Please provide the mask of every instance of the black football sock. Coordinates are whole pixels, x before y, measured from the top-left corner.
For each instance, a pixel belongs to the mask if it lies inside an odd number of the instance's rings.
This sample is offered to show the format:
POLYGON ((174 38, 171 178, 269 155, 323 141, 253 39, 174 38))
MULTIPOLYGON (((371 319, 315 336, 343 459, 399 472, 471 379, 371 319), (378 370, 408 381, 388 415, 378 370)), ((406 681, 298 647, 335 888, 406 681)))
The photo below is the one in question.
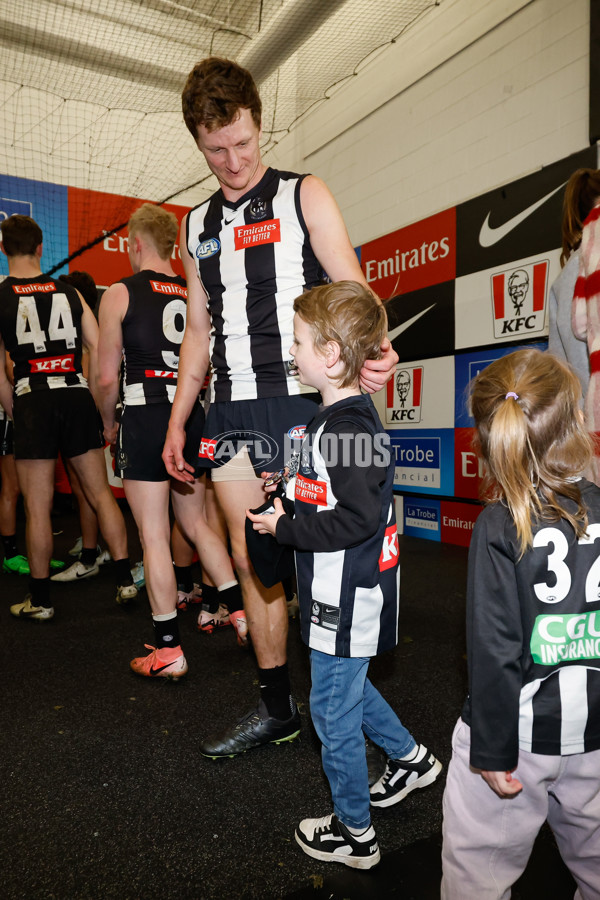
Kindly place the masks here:
POLYGON ((211 613, 215 613, 218 611, 220 600, 218 589, 216 587, 202 583, 202 609, 211 613))
POLYGON ((174 569, 177 586, 177 589, 185 593, 189 593, 193 590, 194 584, 192 574, 192 566, 187 566, 181 567, 174 564, 174 569))
POLYGON ((219 588, 218 593, 218 602, 219 602, 225 605, 230 613, 238 611, 243 609, 243 600, 239 583, 236 583, 223 589, 219 588))
POLYGON ((30 577, 29 584, 29 588, 31 595, 31 604, 35 607, 40 607, 51 608, 52 604, 50 598, 50 576, 41 579, 30 577))
POLYGON ((287 662, 281 666, 267 669, 259 668, 260 694, 270 716, 280 720, 286 720, 291 717, 293 708, 288 668, 287 662))
POLYGON ((98 555, 98 551, 96 546, 92 548, 82 548, 80 556, 80 560, 82 564, 88 567, 95 565, 96 559, 98 555))
POLYGON ((16 534, 11 535, 3 535, 1 536, 4 549, 4 557, 8 559, 18 555, 16 540, 16 534))
POLYGON ((128 586, 134 583, 132 578, 129 557, 117 560, 113 560, 114 572, 115 573, 117 586, 128 586))
POLYGON ((155 642, 157 649, 168 647, 170 648, 179 646, 180 642, 180 638, 177 615, 176 611, 171 614, 166 614, 155 616, 153 614, 153 623, 155 642))

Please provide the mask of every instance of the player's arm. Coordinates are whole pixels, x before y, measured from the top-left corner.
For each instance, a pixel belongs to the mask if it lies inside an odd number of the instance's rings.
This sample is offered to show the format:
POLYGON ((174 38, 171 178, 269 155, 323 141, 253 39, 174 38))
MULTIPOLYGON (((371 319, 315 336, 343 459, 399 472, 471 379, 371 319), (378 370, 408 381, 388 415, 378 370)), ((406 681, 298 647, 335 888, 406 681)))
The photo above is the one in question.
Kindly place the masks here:
POLYGON ((207 296, 200 282, 194 262, 187 248, 187 214, 182 221, 180 235, 181 257, 186 278, 188 295, 187 302, 186 327, 180 350, 177 386, 162 457, 170 476, 181 481, 194 481, 193 467, 186 463, 183 456, 183 451, 185 444, 185 425, 202 389, 208 367, 209 353, 210 318, 207 307, 207 296))
MULTIPOLYGON (((311 245, 316 256, 331 281, 348 280, 357 281, 370 289, 349 238, 339 207, 325 183, 314 176, 307 176, 302 182, 300 192, 302 210, 310 236, 311 245)), ((394 374, 399 359, 386 337, 381 347, 382 355, 379 360, 367 360, 361 371, 360 383, 363 388, 372 394, 381 389, 394 374)))
POLYGON ((96 401, 102 417, 105 439, 112 444, 116 441, 118 426, 116 419, 116 410, 119 394, 119 378, 123 347, 122 323, 129 304, 129 296, 126 286, 120 282, 108 288, 102 297, 99 309, 98 369, 96 401))
MULTIPOLYGON (((6 365, 0 365, 0 403, 10 419, 13 415, 13 389, 7 374, 6 365)), ((9 358, 6 353, 4 343, 0 335, 0 360, 4 360, 8 361, 9 358)))

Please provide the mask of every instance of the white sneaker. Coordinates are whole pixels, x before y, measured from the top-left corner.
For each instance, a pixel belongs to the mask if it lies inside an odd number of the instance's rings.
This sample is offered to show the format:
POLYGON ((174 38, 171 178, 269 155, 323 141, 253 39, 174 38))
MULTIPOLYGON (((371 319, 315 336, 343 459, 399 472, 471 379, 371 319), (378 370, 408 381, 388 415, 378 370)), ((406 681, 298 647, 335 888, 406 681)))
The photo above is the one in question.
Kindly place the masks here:
POLYGON ((82 536, 79 536, 73 546, 68 552, 69 556, 77 557, 80 555, 82 548, 82 536))
POLYGON ((218 628, 230 625, 230 618, 229 613, 226 607, 220 604, 217 611, 213 613, 206 609, 202 609, 198 618, 197 630, 211 635, 218 628))
POLYGON ((27 594, 24 602, 10 606, 10 611, 12 615, 21 618, 26 618, 40 620, 47 620, 52 618, 54 614, 54 607, 37 607, 32 605, 31 600, 31 595, 27 594))
POLYGON ((111 556, 109 550, 102 550, 98 546, 98 554, 96 558, 96 565, 99 566, 111 560, 111 556))
POLYGON ((99 567, 97 563, 87 566, 78 560, 69 567, 52 576, 50 580, 56 582, 66 582, 77 581, 87 577, 96 576, 99 572, 99 567))
POLYGON ((195 582, 191 591, 189 592, 178 590, 177 595, 177 608, 180 610, 186 610, 191 605, 202 603, 202 588, 195 582))

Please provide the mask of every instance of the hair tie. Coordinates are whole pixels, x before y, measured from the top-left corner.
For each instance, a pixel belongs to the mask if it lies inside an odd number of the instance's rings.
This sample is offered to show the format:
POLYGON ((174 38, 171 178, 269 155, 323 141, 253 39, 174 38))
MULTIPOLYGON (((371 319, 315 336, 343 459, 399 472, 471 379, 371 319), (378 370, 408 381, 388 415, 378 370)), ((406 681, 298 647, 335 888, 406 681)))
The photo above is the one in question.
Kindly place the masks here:
POLYGON ((519 397, 515 392, 511 391, 510 391, 505 395, 505 399, 512 398, 516 401, 517 399, 518 401, 519 397))

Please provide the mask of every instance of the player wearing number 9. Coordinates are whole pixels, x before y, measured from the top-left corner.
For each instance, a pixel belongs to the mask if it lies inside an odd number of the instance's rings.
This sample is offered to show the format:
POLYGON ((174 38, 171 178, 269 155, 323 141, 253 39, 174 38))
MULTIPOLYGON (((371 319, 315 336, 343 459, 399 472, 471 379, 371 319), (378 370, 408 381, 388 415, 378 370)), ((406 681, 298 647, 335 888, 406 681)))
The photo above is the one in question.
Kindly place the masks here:
POLYGON ((477 430, 477 439, 488 477, 490 501, 475 523, 470 549, 467 591, 467 650, 470 691, 453 735, 453 749, 444 798, 442 900, 504 899, 525 868, 540 826, 547 820, 555 834, 559 849, 578 886, 577 899, 600 900, 600 488, 583 477, 590 467, 593 449, 581 413, 581 386, 573 370, 548 353, 522 349, 493 362, 479 373, 471 387, 471 409, 477 430))

